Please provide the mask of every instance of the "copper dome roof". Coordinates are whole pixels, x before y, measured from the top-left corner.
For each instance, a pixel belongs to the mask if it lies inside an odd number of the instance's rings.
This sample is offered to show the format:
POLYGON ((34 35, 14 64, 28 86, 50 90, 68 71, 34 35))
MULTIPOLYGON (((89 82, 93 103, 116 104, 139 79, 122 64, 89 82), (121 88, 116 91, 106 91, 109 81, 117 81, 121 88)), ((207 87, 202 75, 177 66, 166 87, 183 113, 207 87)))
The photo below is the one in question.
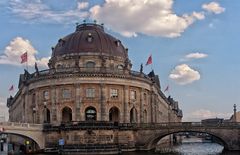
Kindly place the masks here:
POLYGON ((59 39, 58 43, 57 44, 53 50, 52 56, 59 56, 67 54, 82 54, 86 53, 87 55, 96 54, 101 54, 111 56, 119 56, 125 58, 127 58, 127 52, 123 45, 122 46, 121 41, 104 32, 104 30, 102 25, 92 24, 81 24, 76 27, 76 31, 74 33, 70 34, 63 38, 59 39))

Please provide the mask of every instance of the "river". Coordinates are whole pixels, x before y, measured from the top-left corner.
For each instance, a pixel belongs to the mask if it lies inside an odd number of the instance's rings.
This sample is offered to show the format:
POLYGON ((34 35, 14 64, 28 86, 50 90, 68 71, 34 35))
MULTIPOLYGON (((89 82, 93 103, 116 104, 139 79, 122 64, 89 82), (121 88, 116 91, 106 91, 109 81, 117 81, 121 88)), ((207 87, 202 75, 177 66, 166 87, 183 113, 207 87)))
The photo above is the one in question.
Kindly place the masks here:
MULTIPOLYGON (((172 155, 240 155, 240 151, 234 152, 222 152, 223 148, 221 145, 215 143, 211 143, 193 142, 186 142, 179 145, 173 146, 171 149, 171 153, 160 153, 152 151, 147 151, 149 152, 144 151, 130 152, 126 152, 121 155, 155 155, 159 154, 172 155)), ((40 155, 47 155, 45 154, 37 154, 40 155)))

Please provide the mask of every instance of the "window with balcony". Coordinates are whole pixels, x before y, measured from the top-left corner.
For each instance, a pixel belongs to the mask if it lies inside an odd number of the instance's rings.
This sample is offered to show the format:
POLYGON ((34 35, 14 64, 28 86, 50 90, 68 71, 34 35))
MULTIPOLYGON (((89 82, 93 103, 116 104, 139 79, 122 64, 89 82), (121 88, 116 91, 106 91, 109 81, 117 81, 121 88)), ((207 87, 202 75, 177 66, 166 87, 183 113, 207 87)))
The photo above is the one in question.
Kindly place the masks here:
POLYGON ((95 66, 95 62, 89 61, 86 63, 86 68, 94 68, 95 66))
POLYGON ((68 89, 63 89, 62 93, 62 97, 65 99, 67 99, 71 98, 71 91, 68 89))

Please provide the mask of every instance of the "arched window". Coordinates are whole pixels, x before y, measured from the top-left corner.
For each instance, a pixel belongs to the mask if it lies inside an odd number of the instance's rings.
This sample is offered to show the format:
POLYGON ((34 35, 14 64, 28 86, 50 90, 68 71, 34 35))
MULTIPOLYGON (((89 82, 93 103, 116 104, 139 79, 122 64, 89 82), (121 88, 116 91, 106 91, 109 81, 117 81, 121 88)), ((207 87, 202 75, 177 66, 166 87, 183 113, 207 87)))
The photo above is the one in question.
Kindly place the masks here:
POLYGON ((50 110, 48 108, 44 107, 43 114, 43 122, 46 123, 50 123, 51 121, 51 117, 50 110))
POLYGON ((50 111, 47 107, 46 112, 46 123, 50 123, 51 122, 50 111))
POLYGON ((57 64, 57 68, 56 66, 57 69, 64 67, 60 64, 57 64))
POLYGON ((137 123, 137 111, 135 107, 133 107, 130 111, 130 123, 137 123))
POLYGON ((64 107, 62 110, 62 122, 68 122, 72 121, 72 112, 71 108, 67 107, 64 107))
POLYGON ((86 63, 86 68, 94 68, 95 66, 95 62, 89 61, 86 63))
POLYGON ((88 33, 88 35, 86 39, 88 43, 92 43, 93 41, 93 37, 91 33, 88 33))
POLYGON ((96 121, 97 116, 96 109, 93 107, 88 107, 87 109, 86 107, 85 113, 85 117, 86 121, 96 121))
POLYGON ((118 108, 116 107, 112 107, 109 111, 109 121, 114 122, 119 122, 119 113, 120 113, 118 108))

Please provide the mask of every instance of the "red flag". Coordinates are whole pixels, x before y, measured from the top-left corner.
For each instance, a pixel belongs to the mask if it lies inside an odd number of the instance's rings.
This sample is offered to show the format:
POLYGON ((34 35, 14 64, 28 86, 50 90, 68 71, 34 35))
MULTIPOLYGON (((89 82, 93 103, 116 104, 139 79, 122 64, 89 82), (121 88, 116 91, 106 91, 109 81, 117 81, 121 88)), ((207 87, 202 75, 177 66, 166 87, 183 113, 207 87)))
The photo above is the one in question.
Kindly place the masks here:
POLYGON ((169 85, 165 88, 164 92, 168 91, 169 89, 169 85))
POLYGON ((27 52, 26 52, 22 54, 21 57, 21 63, 27 62, 28 58, 27 52))
POLYGON ((12 84, 11 87, 10 86, 9 91, 13 91, 14 90, 14 86, 12 84))
POLYGON ((152 56, 151 54, 148 58, 147 63, 146 61, 146 65, 152 64, 152 56))

